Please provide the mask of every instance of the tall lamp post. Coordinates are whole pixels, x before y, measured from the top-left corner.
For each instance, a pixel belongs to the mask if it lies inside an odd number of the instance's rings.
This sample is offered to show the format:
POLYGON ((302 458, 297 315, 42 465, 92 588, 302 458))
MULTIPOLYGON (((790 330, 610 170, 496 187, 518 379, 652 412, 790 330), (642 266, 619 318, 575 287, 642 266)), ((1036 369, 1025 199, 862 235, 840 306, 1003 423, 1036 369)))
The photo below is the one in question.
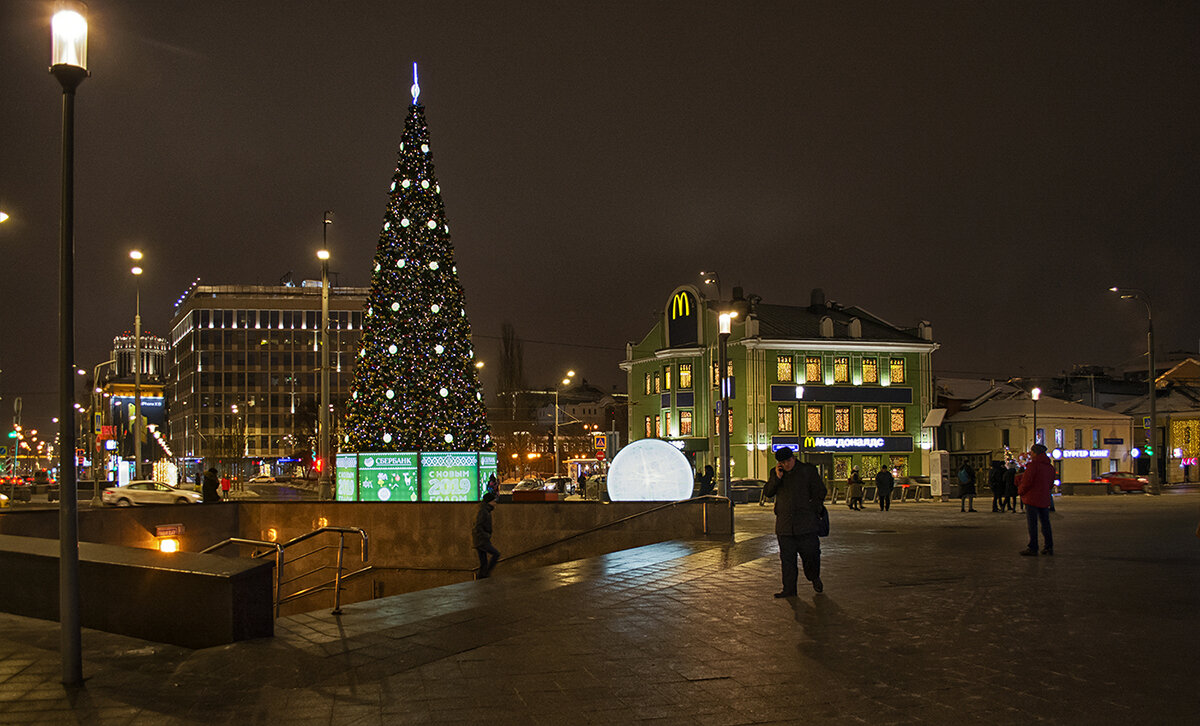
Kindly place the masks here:
POLYGON ((1147 332, 1148 362, 1149 410, 1150 426, 1147 432, 1147 439, 1150 451, 1150 488, 1155 494, 1160 493, 1157 460, 1159 449, 1157 442, 1156 389, 1156 377, 1152 307, 1148 296, 1143 290, 1113 286, 1109 290, 1120 295, 1120 299, 1135 299, 1140 301, 1146 306, 1148 327, 1147 332))
MULTIPOLYGON (((333 489, 331 481, 330 450, 330 402, 329 331, 329 284, 328 263, 330 256, 327 245, 316 254, 321 261, 322 287, 321 347, 320 400, 318 455, 321 463, 318 484, 318 494, 320 499, 325 500, 332 499, 333 489)), ((326 231, 331 223, 330 216, 333 212, 325 211, 323 221, 323 244, 326 244, 326 231)))
POLYGON ((1039 387, 1034 387, 1030 393, 1033 404, 1033 430, 1032 435, 1033 443, 1044 443, 1038 441, 1037 410, 1037 403, 1040 398, 1041 390, 1039 387))
MULTIPOLYGON (((140 303, 140 277, 143 271, 139 264, 135 264, 130 270, 135 279, 135 351, 133 365, 135 384, 135 398, 134 455, 135 461, 133 479, 142 479, 142 448, 141 444, 143 427, 141 393, 141 371, 142 367, 141 336, 140 303)), ((130 251, 129 256, 136 263, 140 263, 143 257, 142 253, 137 249, 130 251)))
POLYGON ((91 434, 91 447, 90 454, 92 462, 91 475, 93 486, 93 496, 91 503, 93 507, 100 507, 102 503, 101 494, 101 489, 97 472, 97 463, 99 459, 98 443, 95 426, 95 418, 99 408, 98 402, 101 391, 98 378, 100 369, 116 363, 115 359, 110 359, 94 367, 92 395, 91 419, 88 423, 91 434))
POLYGON ((573 370, 569 370, 566 376, 562 380, 560 385, 556 385, 554 389, 554 417, 555 421, 554 438, 554 477, 559 474, 560 459, 559 424, 559 397, 560 387, 570 385, 572 379, 577 373, 573 370))
POLYGON ((732 319, 735 313, 723 312, 718 315, 719 329, 719 340, 718 359, 720 394, 719 417, 720 447, 721 495, 727 497, 730 493, 730 457, 729 392, 727 345, 731 332, 732 319))
POLYGON ((63 4, 51 19, 52 55, 50 71, 60 83, 63 93, 62 136, 62 190, 60 228, 59 391, 61 444, 59 452, 60 509, 59 526, 60 555, 59 600, 60 614, 60 643, 63 684, 78 685, 82 683, 81 631, 79 604, 78 516, 74 454, 74 389, 73 240, 74 101, 76 89, 89 74, 86 68, 87 36, 86 5, 80 3, 63 4))

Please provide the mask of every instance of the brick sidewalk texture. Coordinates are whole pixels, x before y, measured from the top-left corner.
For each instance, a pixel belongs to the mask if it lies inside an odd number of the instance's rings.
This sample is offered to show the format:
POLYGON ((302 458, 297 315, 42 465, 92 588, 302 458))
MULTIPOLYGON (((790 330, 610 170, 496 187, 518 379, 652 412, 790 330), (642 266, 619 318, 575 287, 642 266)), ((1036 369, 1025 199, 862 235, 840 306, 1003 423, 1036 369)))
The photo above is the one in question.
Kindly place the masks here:
MULTIPOLYGON (((195 651, 85 630, 85 687, 67 691, 60 683, 57 624, 0 614, 0 724, 398 724, 407 723, 622 724, 871 723, 1092 724, 1193 723, 1200 706, 1192 668, 1200 651, 1200 541, 1195 536, 1200 494, 1060 498, 1054 520, 1056 556, 1018 557, 1026 539, 1023 515, 958 512, 957 503, 902 504, 885 513, 832 507, 833 536, 823 541, 825 592, 778 601, 779 565, 769 509, 739 506, 733 540, 672 542, 509 575, 502 562, 493 578, 351 605, 339 619, 324 610, 279 620, 275 638, 195 651)), ((164 593, 163 604, 186 618, 204 617, 164 593)), ((496 511, 496 527, 503 527, 503 505, 496 511)))

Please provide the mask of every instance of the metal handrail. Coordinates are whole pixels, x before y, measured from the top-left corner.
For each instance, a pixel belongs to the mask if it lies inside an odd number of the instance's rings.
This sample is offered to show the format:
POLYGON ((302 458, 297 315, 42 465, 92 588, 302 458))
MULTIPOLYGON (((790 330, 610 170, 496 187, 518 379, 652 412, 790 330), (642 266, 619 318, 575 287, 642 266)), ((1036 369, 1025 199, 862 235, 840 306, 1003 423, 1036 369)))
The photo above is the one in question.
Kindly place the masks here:
MULTIPOLYGON (((511 556, 500 558, 497 562, 515 559, 562 543, 601 530, 666 509, 675 507, 681 504, 702 500, 706 501, 729 502, 729 498, 718 495, 706 495, 683 500, 668 502, 661 505, 571 534, 561 538, 515 554, 511 556)), ((707 518, 707 506, 702 510, 704 535, 708 533, 707 518)))
MULTIPOLYGON (((204 549, 201 553, 210 553, 227 545, 232 544, 267 547, 274 548, 276 557, 275 570, 275 618, 279 617, 283 581, 282 580, 283 555, 284 545, 273 542, 239 538, 230 538, 204 549)), ((254 553, 251 558, 257 558, 266 553, 254 553)))
MULTIPOLYGON (((312 586, 283 597, 281 602, 289 602, 319 591, 328 590, 338 582, 335 580, 331 580, 324 583, 312 586)), ((341 581, 351 579, 365 573, 376 569, 374 566, 369 565, 346 574, 341 577, 341 581)), ((312 574, 315 570, 305 574, 312 574)))
MULTIPOLYGON (((371 567, 363 568, 343 578, 344 539, 346 534, 358 534, 361 538, 361 559, 364 563, 368 559, 369 541, 367 533, 362 528, 352 527, 324 526, 282 543, 240 538, 230 538, 204 549, 200 553, 209 553, 230 544, 261 546, 274 548, 276 556, 275 616, 279 618, 280 604, 319 590, 329 589, 330 583, 311 587, 286 597, 282 595, 282 586, 308 576, 323 569, 329 569, 336 566, 321 565, 300 575, 284 581, 282 573, 285 562, 284 549, 326 532, 334 532, 339 534, 338 551, 335 576, 332 583, 335 596, 333 614, 341 615, 340 600, 342 580, 362 573, 371 567)), ((298 556, 288 562, 295 562, 323 550, 329 549, 333 545, 325 545, 298 556)), ((265 556, 267 552, 255 552, 250 557, 259 558, 265 556)))

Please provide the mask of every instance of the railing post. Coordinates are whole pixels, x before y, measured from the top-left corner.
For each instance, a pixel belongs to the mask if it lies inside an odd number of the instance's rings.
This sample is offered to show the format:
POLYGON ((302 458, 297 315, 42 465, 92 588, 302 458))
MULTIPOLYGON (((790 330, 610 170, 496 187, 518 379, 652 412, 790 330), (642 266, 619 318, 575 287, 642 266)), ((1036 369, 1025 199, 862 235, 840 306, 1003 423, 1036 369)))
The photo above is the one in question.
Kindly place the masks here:
POLYGON ((335 596, 334 608, 331 614, 338 615, 343 614, 340 605, 340 595, 341 589, 340 585, 343 566, 344 540, 345 532, 339 532, 339 544, 337 556, 337 562, 334 586, 335 596))
POLYGON ((275 598, 275 616, 277 620, 280 615, 282 592, 284 553, 282 545, 276 545, 276 575, 275 598))

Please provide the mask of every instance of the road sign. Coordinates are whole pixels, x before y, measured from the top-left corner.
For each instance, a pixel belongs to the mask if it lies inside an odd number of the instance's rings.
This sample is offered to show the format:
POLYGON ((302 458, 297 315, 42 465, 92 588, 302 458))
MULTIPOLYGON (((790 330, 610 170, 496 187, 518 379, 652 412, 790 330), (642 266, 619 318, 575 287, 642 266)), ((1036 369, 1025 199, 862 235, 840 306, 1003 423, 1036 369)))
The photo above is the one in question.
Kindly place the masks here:
POLYGON ((1149 416, 1143 417, 1143 428, 1148 429, 1151 427, 1151 420, 1149 416))
POLYGON ((593 441, 594 449, 598 452, 605 452, 607 447, 606 444, 607 438, 605 434, 601 433, 593 433, 593 441))
POLYGON ((7 446, 0 446, 0 457, 7 457, 8 455, 8 450, 7 446))
POLYGON ((601 461, 605 460, 606 456, 605 451, 596 451, 595 457, 597 461, 601 461))

